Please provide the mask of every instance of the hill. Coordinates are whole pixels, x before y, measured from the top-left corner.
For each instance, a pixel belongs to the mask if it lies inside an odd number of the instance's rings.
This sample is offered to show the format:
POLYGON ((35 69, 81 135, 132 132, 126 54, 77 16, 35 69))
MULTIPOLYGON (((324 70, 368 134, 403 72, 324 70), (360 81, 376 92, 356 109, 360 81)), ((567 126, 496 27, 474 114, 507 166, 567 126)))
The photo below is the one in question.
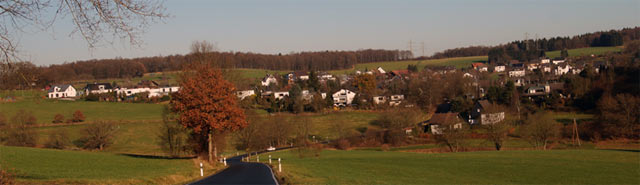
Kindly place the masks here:
MULTIPOLYGON (((592 54, 595 55, 599 55, 604 54, 610 52, 617 52, 622 51, 622 47, 586 47, 588 48, 584 48, 570 49, 568 51, 569 57, 583 56, 587 56, 592 54)), ((552 58, 560 57, 561 56, 560 51, 561 53, 561 50, 558 50, 554 51, 549 51, 545 53, 547 57, 552 58)))

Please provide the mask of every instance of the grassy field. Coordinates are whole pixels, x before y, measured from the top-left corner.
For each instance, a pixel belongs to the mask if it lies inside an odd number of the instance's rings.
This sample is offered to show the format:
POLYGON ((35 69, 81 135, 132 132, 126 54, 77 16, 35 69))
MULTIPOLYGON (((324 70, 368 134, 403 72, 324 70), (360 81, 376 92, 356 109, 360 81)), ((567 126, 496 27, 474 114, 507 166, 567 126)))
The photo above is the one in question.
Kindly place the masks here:
POLYGON ((329 72, 333 74, 348 74, 352 73, 357 70, 363 71, 363 70, 367 69, 371 70, 381 66, 386 71, 406 69, 409 64, 418 65, 418 69, 421 70, 428 65, 441 66, 445 66, 449 65, 457 67, 457 68, 470 67, 471 63, 481 61, 487 61, 487 56, 474 56, 472 57, 460 57, 452 58, 438 59, 411 61, 405 61, 383 62, 368 63, 360 64, 356 64, 355 69, 335 70, 329 72))
MULTIPOLYGON (((593 54, 596 55, 604 54, 610 52, 618 52, 622 50, 622 48, 620 47, 590 47, 586 48, 582 48, 572 49, 568 50, 569 56, 570 57, 581 56, 585 56, 593 54)), ((545 53, 547 57, 551 58, 560 57, 560 50, 556 51, 550 51, 545 53)))
POLYGON ((191 159, 157 159, 96 152, 72 151, 16 147, 0 146, 0 164, 3 168, 15 173, 20 181, 28 183, 69 183, 84 184, 88 183, 113 184, 168 184, 185 183, 198 176, 198 169, 191 159))
POLYGON ((288 183, 327 184, 533 184, 635 184, 640 182, 640 155, 636 152, 605 150, 563 150, 541 151, 499 151, 426 154, 421 153, 369 151, 355 150, 349 151, 323 150, 318 158, 298 158, 292 151, 283 151, 262 155, 271 155, 275 158, 282 158, 282 167, 283 173, 278 177, 284 177, 288 183))

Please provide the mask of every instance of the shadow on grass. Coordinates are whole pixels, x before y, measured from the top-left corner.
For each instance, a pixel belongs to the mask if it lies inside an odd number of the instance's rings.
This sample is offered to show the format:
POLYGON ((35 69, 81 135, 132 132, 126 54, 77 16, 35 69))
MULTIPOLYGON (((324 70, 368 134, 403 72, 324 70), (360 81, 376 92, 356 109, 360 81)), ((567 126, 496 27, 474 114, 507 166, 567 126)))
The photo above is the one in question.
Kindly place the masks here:
POLYGON ((640 149, 599 149, 602 150, 617 151, 627 152, 631 152, 640 153, 640 149))
POLYGON ((162 156, 150 155, 132 154, 128 154, 124 153, 122 154, 118 154, 121 155, 131 157, 139 158, 152 159, 192 159, 197 157, 195 156, 162 156))

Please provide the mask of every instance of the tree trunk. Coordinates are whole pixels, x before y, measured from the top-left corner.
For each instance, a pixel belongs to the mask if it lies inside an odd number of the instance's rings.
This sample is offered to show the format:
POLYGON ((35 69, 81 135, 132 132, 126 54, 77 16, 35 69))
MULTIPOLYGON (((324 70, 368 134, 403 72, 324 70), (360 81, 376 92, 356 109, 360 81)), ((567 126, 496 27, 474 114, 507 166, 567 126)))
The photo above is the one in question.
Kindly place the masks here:
POLYGON ((209 139, 208 146, 209 144, 208 149, 208 154, 209 162, 211 163, 215 162, 213 160, 213 142, 212 133, 209 133, 208 136, 208 141, 209 139))

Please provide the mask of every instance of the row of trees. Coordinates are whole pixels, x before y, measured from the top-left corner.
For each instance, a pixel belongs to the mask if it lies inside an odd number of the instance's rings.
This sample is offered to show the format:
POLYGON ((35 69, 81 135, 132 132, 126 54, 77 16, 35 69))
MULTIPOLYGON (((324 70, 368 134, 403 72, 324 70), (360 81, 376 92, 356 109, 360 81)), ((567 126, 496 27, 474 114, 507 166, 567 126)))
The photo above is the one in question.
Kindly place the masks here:
POLYGON ((626 28, 619 30, 613 30, 582 34, 571 37, 554 37, 550 38, 534 39, 515 41, 506 44, 495 46, 474 46, 451 49, 448 49, 442 52, 437 52, 429 58, 440 58, 457 57, 476 56, 489 55, 489 63, 495 62, 502 63, 511 60, 516 60, 525 61, 534 59, 545 56, 544 51, 550 51, 590 47, 615 46, 620 46, 627 42, 640 39, 640 27, 626 28))

